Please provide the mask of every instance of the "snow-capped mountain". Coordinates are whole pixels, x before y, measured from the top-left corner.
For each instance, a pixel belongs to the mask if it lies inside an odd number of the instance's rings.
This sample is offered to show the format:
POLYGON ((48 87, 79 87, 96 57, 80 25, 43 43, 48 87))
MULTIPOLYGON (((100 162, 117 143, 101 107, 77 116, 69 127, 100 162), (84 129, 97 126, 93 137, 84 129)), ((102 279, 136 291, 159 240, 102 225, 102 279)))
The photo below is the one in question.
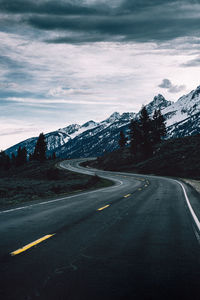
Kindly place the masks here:
MULTIPOLYGON (((49 133, 45 135, 47 144, 48 154, 50 155, 54 150, 58 157, 70 158, 81 157, 98 156, 102 155, 106 152, 110 152, 118 148, 119 133, 122 129, 128 135, 129 126, 131 119, 138 118, 139 112, 137 113, 129 112, 121 114, 115 112, 108 118, 98 123, 91 120, 82 125, 74 124, 68 126, 49 133)), ((146 106, 148 112, 151 116, 156 109, 160 109, 166 120, 166 123, 168 135, 167 137, 179 137, 188 135, 192 135, 200 133, 200 85, 197 89, 192 91, 188 94, 183 96, 175 102, 168 101, 161 95, 155 96, 153 100, 148 104, 146 106)), ((19 146, 26 147, 28 153, 33 153, 37 138, 30 138, 6 150, 9 155, 12 153, 16 153, 19 146)))
POLYGON ((158 94, 158 95, 154 97, 153 101, 151 101, 148 105, 147 103, 146 107, 148 114, 152 115, 154 113, 155 109, 158 110, 158 109, 162 110, 172 105, 174 103, 172 102, 167 100, 160 94, 158 94))
POLYGON ((173 103, 169 106, 162 110, 162 114, 163 114, 166 120, 166 124, 168 131, 168 137, 181 137, 190 135, 194 135, 200 133, 200 85, 194 90, 190 92, 190 93, 179 98, 177 102, 173 103))
MULTIPOLYGON (((56 131, 55 131, 45 134, 46 141, 47 143, 47 148, 49 155, 57 149, 67 144, 69 140, 73 139, 85 131, 90 130, 98 125, 99 124, 93 121, 88 121, 88 122, 82 125, 82 126, 78 124, 73 124, 68 126, 64 128, 61 128, 56 131)), ((10 156, 10 152, 16 154, 19 147, 24 147, 26 148, 28 153, 33 153, 37 140, 37 137, 34 137, 21 142, 13 146, 6 150, 6 151, 10 156)))

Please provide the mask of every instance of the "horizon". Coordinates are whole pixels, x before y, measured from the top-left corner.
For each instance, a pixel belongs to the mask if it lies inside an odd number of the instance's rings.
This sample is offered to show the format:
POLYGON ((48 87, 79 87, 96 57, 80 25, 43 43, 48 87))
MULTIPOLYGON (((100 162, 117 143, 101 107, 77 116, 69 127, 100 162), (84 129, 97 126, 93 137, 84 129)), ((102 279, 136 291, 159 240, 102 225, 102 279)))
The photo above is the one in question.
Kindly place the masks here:
POLYGON ((30 0, 16 0, 14 4, 5 0, 0 0, 0 42, 0 101, 1 105, 0 122, 0 149, 4 150, 30 137, 38 136, 40 132, 47 133, 67 126, 74 123, 83 124, 91 119, 98 122, 107 118, 114 112, 138 112, 142 106, 152 101, 153 97, 158 94, 162 94, 166 100, 176 101, 182 96, 195 89, 199 85, 200 71, 199 67, 200 61, 200 30, 198 24, 199 20, 200 4, 196 1, 184 1, 168 0, 164 3, 160 0, 151 1, 125 0, 112 1, 79 0, 75 1, 65 0, 61 1, 43 0, 34 1, 30 0))
MULTIPOLYGON (((45 135, 56 131, 58 131, 64 129, 73 125, 77 125, 81 127, 80 128, 82 127, 89 122, 93 122, 97 124, 97 126, 111 117, 116 114, 119 114, 120 116, 120 117, 124 114, 128 113, 139 114, 140 110, 142 109, 143 105, 142 105, 138 111, 132 112, 128 111, 124 112, 121 112, 121 113, 118 111, 113 112, 104 118, 100 120, 88 119, 87 121, 80 123, 73 123, 66 125, 68 126, 63 126, 59 128, 55 129, 55 128, 50 131, 46 132, 44 131, 38 132, 40 133, 36 136, 30 136, 23 140, 21 140, 18 142, 6 148, 5 150, 7 150, 12 147, 17 145, 20 144, 20 143, 33 138, 37 138, 41 132, 42 133, 45 135)), ((145 104, 145 106, 146 106, 154 101, 155 98, 160 96, 164 98, 164 100, 168 101, 170 100, 165 99, 165 97, 161 94, 157 94, 151 101, 145 104)), ((172 105, 177 102, 178 102, 178 100, 187 95, 183 94, 185 95, 183 95, 175 101, 169 101, 172 103, 169 105, 172 105)), ((192 92, 196 90, 199 86, 198 85, 196 89, 191 91, 192 92)), ((162 112, 162 109, 161 110, 162 112)))

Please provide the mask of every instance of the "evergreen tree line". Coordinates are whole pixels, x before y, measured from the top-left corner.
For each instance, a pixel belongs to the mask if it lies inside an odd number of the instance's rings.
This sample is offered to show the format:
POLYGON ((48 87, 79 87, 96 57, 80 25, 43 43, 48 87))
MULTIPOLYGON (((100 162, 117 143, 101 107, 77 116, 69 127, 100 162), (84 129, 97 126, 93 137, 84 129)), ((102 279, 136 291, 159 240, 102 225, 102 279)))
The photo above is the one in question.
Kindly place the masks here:
MULTIPOLYGON (((129 140, 129 147, 133 160, 138 161, 146 159, 152 155, 153 153, 154 146, 159 143, 166 134, 166 129, 165 122, 164 118, 159 110, 155 110, 152 119, 149 115, 144 105, 141 110, 139 118, 136 120, 131 120, 129 128, 129 137, 125 136, 123 131, 120 132, 119 146, 123 149, 127 144, 129 140)), ((39 136, 33 153, 28 156, 26 148, 24 146, 23 148, 19 147, 16 155, 13 153, 10 158, 4 151, 0 151, 0 169, 8 170, 12 166, 16 167, 21 166, 25 164, 29 161, 35 160, 42 162, 47 159, 46 150, 47 152, 47 146, 44 135, 42 132, 39 136)), ((56 159, 55 151, 50 158, 49 156, 48 159, 56 159)))
MULTIPOLYGON (((17 154, 12 153, 11 157, 7 155, 5 151, 1 151, 0 154, 0 169, 6 170, 10 168, 11 167, 18 167, 24 165, 29 161, 33 161, 34 160, 38 161, 43 162, 47 159, 46 153, 47 149, 47 145, 45 140, 45 136, 42 132, 39 136, 34 150, 33 153, 28 155, 26 148, 20 146, 17 151, 17 154)), ((56 159, 56 155, 55 152, 50 157, 49 155, 48 159, 56 159)))
POLYGON ((133 160, 138 161, 148 158, 153 155, 153 150, 155 145, 159 143, 166 135, 166 131, 165 120, 160 110, 155 110, 152 119, 149 115, 144 105, 141 109, 139 119, 135 120, 131 120, 129 128, 129 137, 125 137, 123 131, 120 132, 119 147, 123 149, 126 145, 129 139, 130 148, 129 147, 133 160))

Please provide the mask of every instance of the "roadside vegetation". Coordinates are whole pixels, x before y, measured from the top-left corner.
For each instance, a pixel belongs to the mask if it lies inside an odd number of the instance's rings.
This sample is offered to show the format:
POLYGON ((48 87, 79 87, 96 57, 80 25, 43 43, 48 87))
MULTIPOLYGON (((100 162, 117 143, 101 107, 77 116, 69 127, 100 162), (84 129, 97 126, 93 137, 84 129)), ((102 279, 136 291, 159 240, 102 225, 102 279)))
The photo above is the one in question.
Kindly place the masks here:
POLYGON ((129 136, 125 137, 123 133, 120 133, 119 140, 120 149, 100 157, 96 161, 86 162, 90 166, 106 170, 135 172, 136 173, 161 175, 195 179, 200 180, 200 135, 177 138, 167 140, 165 139, 166 133, 164 118, 159 111, 155 112, 152 119, 149 117, 145 107, 141 111, 139 120, 131 122, 130 127, 129 136))
POLYGON ((32 201, 52 199, 64 195, 69 195, 76 192, 104 187, 112 185, 112 182, 101 178, 97 176, 92 176, 84 175, 61 169, 56 167, 59 162, 54 153, 51 157, 46 158, 46 142, 43 134, 40 135, 33 154, 28 157, 26 149, 19 148, 16 156, 13 154, 11 158, 4 152, 0 152, 0 206, 1 208, 26 202, 32 201))
POLYGON ((200 180, 200 135, 196 136, 186 137, 163 141, 155 147, 155 153, 149 158, 145 160, 138 162, 134 162, 128 148, 124 149, 125 150, 120 149, 99 158, 95 161, 87 162, 87 165, 97 168, 106 170, 121 171, 125 171, 138 173, 145 174, 151 174, 167 176, 173 176, 178 177, 195 179, 200 180))
POLYGON ((0 206, 1 208, 35 200, 52 199, 62 195, 69 195, 76 192, 94 189, 112 185, 112 182, 102 179, 97 176, 93 176, 84 175, 65 170, 59 169, 55 166, 56 161, 49 161, 47 160, 41 164, 39 161, 32 161, 24 165, 17 168, 10 168, 8 171, 0 170, 0 206))

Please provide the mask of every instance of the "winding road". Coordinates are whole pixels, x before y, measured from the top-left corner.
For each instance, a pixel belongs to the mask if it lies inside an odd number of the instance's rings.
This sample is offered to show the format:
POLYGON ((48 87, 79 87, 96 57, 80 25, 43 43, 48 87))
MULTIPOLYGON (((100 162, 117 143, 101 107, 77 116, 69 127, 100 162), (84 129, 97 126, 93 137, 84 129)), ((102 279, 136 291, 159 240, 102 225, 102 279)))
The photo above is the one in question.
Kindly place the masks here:
POLYGON ((80 162, 85 160, 72 160, 61 162, 60 167, 76 172, 99 176, 110 179, 115 182, 113 186, 44 202, 30 203, 20 207, 0 211, 0 298, 17 300, 42 299, 70 300, 155 299, 200 299, 200 197, 193 189, 179 181, 170 178, 115 172, 107 172, 78 166, 80 162))

